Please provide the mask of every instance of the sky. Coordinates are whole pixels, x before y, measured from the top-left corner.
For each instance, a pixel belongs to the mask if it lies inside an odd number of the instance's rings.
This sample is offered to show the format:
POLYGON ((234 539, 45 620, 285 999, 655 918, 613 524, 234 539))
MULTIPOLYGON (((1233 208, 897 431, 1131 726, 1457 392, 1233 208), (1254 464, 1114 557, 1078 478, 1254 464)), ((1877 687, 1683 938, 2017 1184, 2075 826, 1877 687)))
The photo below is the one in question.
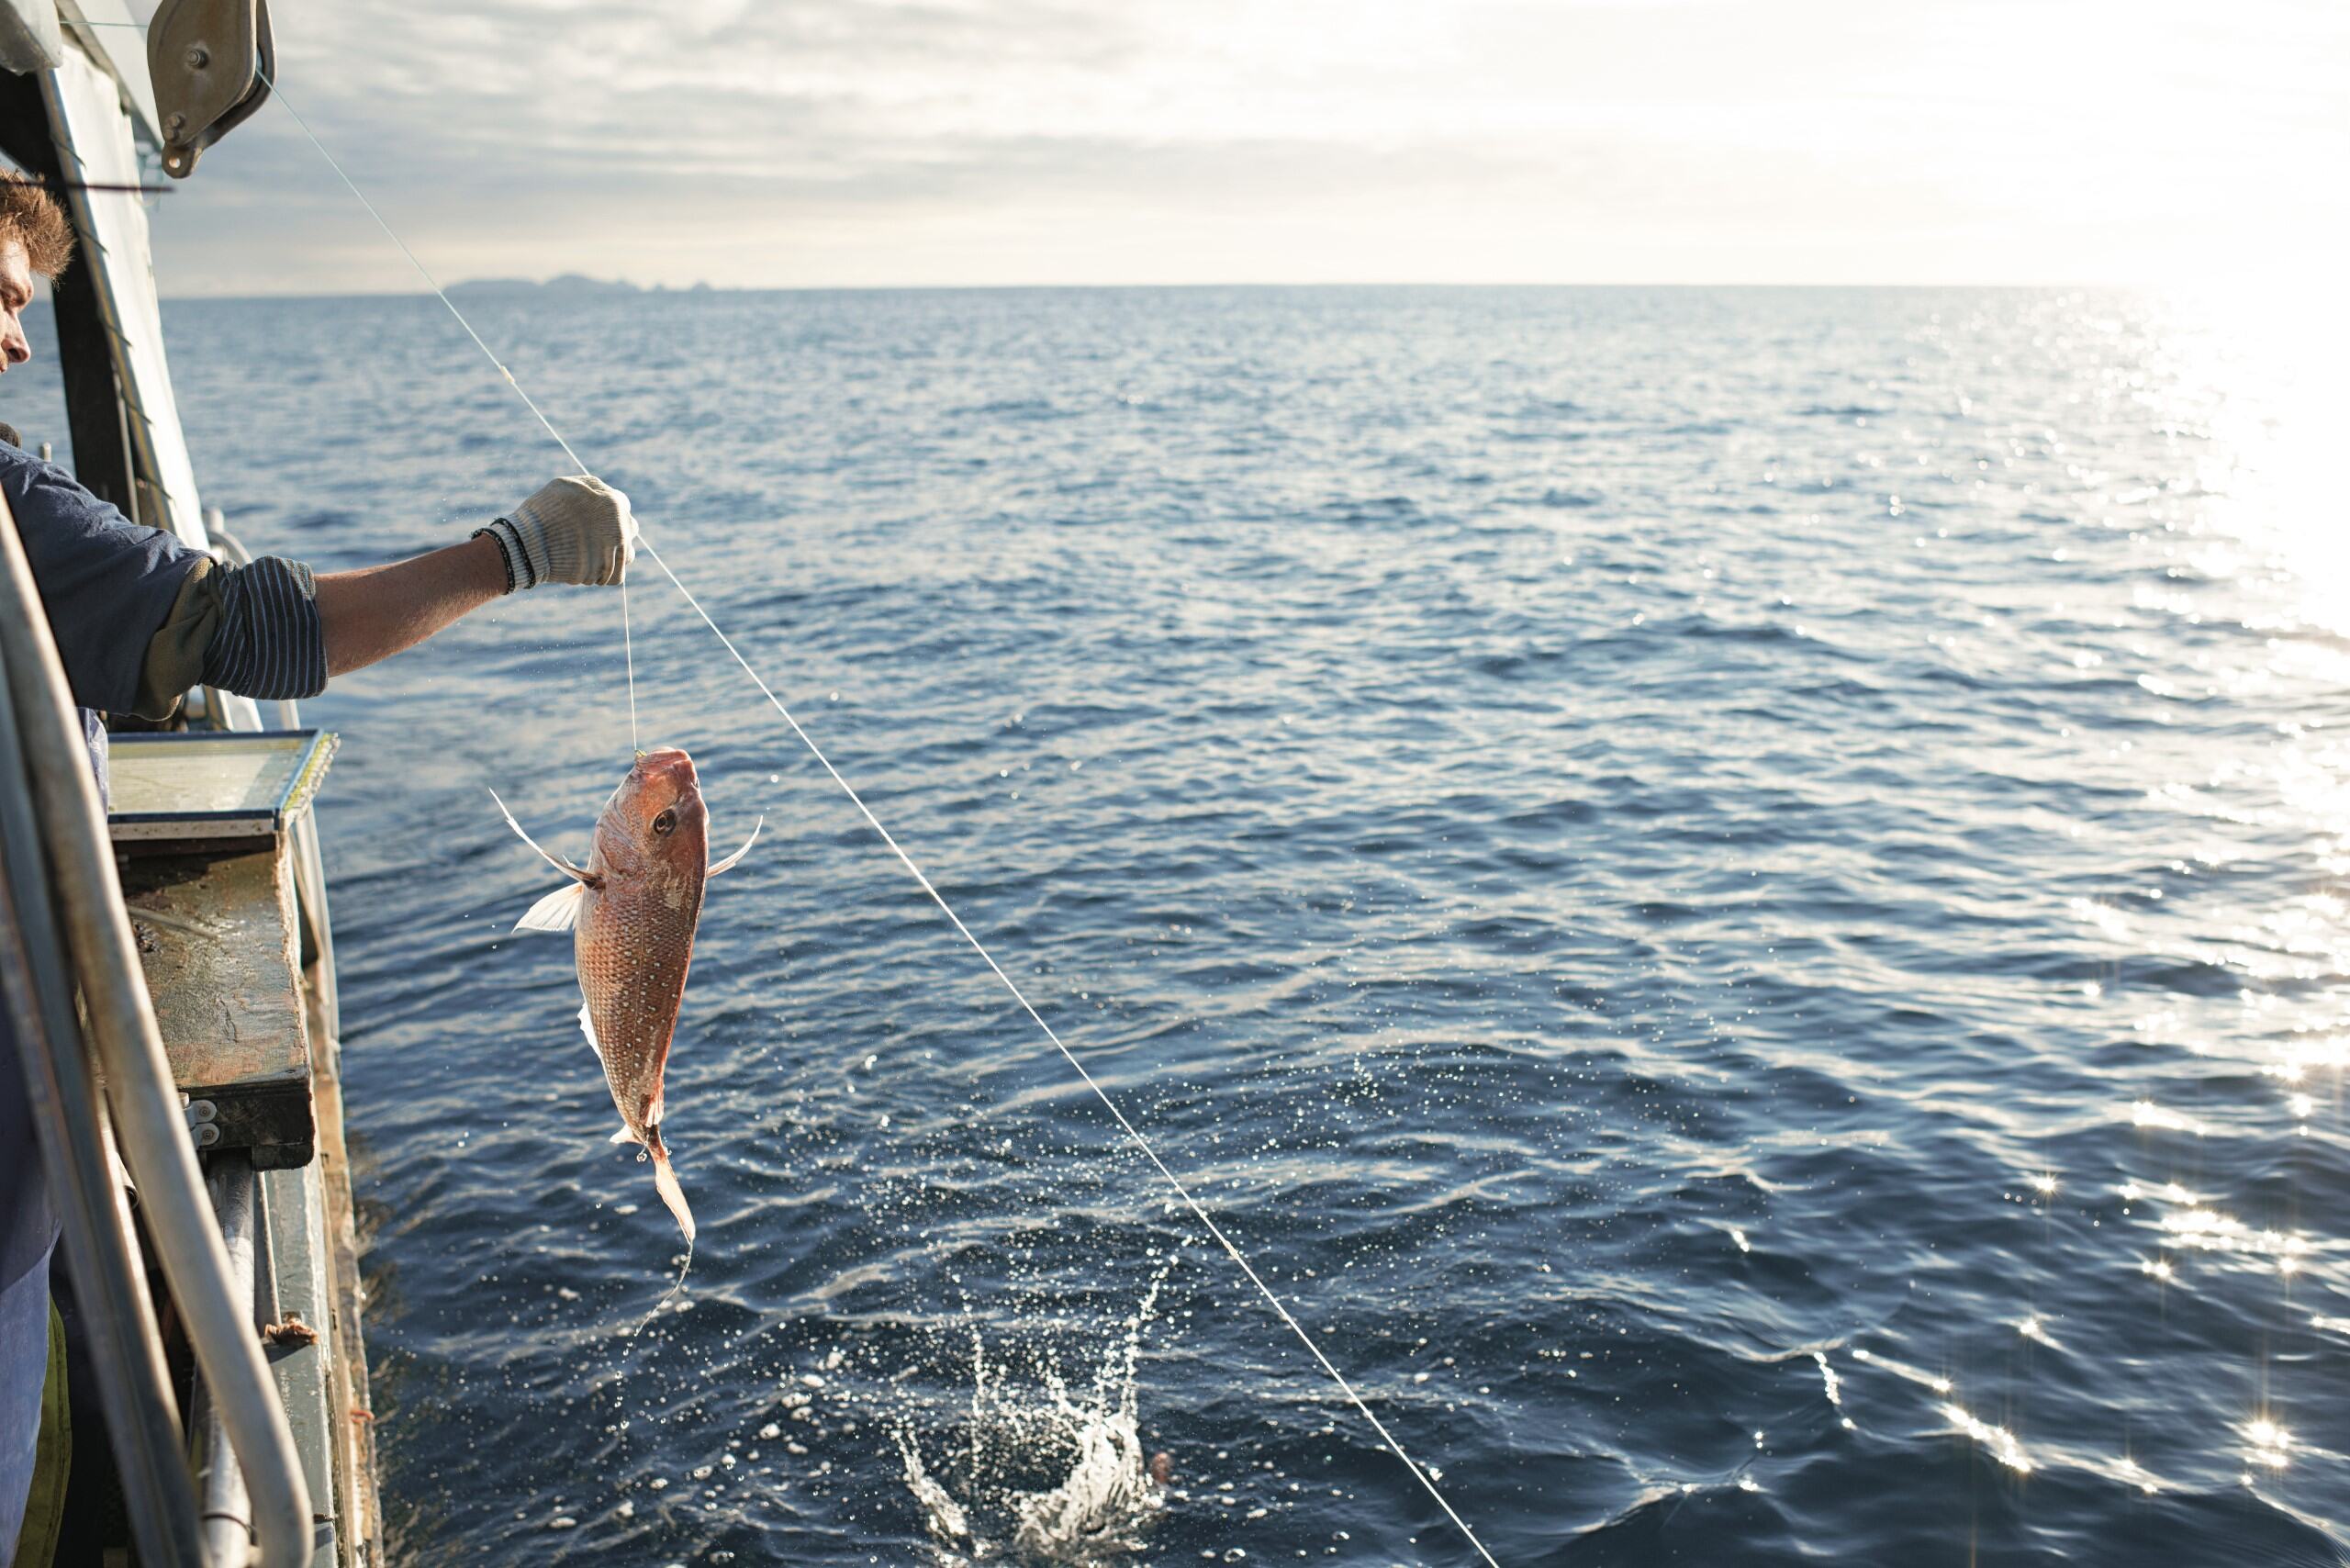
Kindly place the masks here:
MULTIPOLYGON (((1164 283, 2330 283, 2340 274, 2350 120, 2350 6, 2325 0, 283 0, 274 8, 283 92, 442 280, 578 273, 651 285, 755 287, 1164 283)), ((415 275, 275 105, 206 154, 195 178, 155 202, 157 266, 171 295, 411 291, 415 275)))

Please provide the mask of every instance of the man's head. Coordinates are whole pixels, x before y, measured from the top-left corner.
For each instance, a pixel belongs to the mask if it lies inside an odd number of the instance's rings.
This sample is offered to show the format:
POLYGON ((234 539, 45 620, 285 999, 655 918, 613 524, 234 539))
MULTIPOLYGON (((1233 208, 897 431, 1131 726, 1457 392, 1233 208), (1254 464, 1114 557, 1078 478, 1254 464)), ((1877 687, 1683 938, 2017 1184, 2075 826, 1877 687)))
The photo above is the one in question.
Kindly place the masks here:
POLYGON ((33 301, 35 274, 53 279, 64 269, 73 255, 73 227, 54 197, 35 182, 18 174, 0 171, 0 371, 30 359, 30 348, 21 325, 21 311, 33 301))

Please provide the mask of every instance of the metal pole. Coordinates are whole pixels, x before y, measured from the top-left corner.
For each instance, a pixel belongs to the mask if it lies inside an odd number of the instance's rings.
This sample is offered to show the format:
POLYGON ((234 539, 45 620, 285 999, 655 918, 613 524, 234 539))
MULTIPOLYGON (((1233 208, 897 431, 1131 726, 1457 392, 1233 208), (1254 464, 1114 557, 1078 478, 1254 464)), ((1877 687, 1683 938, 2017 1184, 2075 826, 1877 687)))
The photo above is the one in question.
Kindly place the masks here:
POLYGON ((0 651, 23 739, 35 815, 46 843, 60 908, 126 1160, 137 1183, 154 1248, 206 1381, 253 1495, 254 1527, 263 1568, 309 1568, 312 1552, 312 1507, 292 1435, 248 1314, 240 1310, 230 1290, 229 1260, 202 1185, 139 963, 82 734, 13 516, 0 498, 0 651))
POLYGON ((142 1265, 123 1209, 104 1123, 105 1106, 75 1017, 73 978, 51 917, 50 890, 23 767, 21 739, 6 682, 0 679, 0 1000, 15 1030, 28 1103, 43 1135, 37 1140, 74 1285, 88 1309, 81 1317, 95 1368, 105 1426, 122 1482, 131 1538, 140 1562, 156 1568, 202 1568, 196 1499, 182 1445, 179 1418, 142 1265))
MULTIPOLYGON (((202 1529, 207 1562, 214 1568, 248 1562, 253 1550, 252 1504, 244 1479, 217 1406, 200 1383, 191 1411, 196 1438, 202 1529)), ((205 1181, 229 1260, 231 1286, 252 1323, 257 1282, 258 1182, 248 1156, 231 1153, 212 1156, 205 1181)))

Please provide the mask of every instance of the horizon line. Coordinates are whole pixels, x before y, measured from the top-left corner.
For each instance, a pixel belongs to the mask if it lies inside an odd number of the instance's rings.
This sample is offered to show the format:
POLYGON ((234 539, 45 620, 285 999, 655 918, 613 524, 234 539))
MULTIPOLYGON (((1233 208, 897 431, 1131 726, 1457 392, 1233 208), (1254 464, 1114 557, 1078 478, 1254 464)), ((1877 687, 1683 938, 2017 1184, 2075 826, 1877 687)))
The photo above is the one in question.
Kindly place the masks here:
MULTIPOLYGON (((1973 291, 2033 292, 2064 290, 2178 293, 2222 286, 2217 283, 2091 280, 2015 281, 1560 280, 1401 280, 955 283, 722 285, 706 283, 636 285, 626 281, 583 278, 568 286, 558 281, 493 277, 465 279, 443 286, 448 291, 498 289, 519 295, 566 292, 651 296, 721 295, 1204 291, 1223 289, 1273 290, 1360 289, 1494 291, 1586 290, 1973 291)), ((434 299, 432 293, 423 288, 293 289, 242 293, 162 292, 162 302, 257 302, 268 300, 434 299)))

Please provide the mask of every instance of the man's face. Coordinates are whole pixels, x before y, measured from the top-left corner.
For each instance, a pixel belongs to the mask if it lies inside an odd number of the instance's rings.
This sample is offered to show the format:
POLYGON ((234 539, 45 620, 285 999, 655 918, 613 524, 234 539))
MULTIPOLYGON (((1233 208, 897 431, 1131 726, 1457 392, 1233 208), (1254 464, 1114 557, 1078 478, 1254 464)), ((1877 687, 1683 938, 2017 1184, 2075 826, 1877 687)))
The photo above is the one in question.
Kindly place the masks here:
POLYGON ((21 313, 34 298, 34 285, 26 247, 19 239, 0 240, 0 375, 10 365, 25 364, 32 355, 21 321, 21 313))

